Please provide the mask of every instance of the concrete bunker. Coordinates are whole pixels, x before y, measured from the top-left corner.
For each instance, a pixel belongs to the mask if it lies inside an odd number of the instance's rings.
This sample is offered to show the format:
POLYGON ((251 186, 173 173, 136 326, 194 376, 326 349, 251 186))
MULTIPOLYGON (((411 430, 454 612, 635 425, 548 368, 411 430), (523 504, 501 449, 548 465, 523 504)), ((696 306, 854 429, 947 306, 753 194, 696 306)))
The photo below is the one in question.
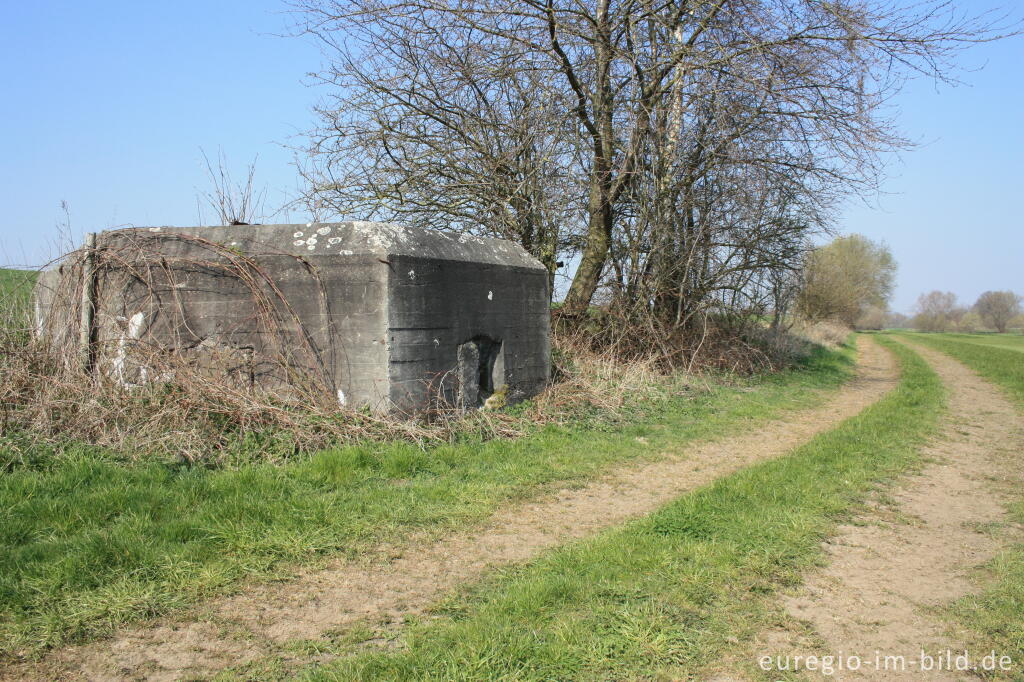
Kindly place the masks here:
POLYGON ((474 409, 498 392, 510 403, 537 393, 548 380, 550 363, 548 274, 545 268, 516 243, 382 223, 356 221, 320 224, 120 229, 97 234, 94 246, 74 252, 57 267, 41 274, 35 297, 37 331, 63 347, 84 347, 91 369, 129 387, 173 379, 176 366, 185 366, 236 387, 271 389, 283 397, 309 396, 311 391, 349 406, 411 413, 446 404, 474 409))

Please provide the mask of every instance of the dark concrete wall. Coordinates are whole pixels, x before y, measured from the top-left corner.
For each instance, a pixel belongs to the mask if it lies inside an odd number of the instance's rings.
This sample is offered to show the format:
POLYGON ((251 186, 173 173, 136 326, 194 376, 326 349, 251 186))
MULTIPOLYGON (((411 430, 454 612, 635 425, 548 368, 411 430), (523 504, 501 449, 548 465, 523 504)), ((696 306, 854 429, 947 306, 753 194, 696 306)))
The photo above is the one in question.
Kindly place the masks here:
POLYGON ((493 388, 498 389, 504 382, 511 402, 537 393, 550 377, 548 276, 544 267, 531 268, 392 255, 389 289, 388 337, 390 350, 391 401, 400 409, 410 409, 425 402, 431 389, 449 402, 457 402, 463 376, 459 373, 459 346, 476 339, 493 344, 500 341, 500 356, 493 388))

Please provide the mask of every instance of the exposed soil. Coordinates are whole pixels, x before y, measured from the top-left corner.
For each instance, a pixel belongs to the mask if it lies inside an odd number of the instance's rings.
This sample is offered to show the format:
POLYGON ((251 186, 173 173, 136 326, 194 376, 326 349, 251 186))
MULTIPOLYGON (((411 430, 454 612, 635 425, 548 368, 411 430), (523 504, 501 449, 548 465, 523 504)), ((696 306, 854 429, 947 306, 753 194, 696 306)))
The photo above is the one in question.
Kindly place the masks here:
MULTIPOLYGON (((761 634, 753 657, 820 654, 859 658, 863 665, 859 671, 837 670, 828 679, 898 679, 961 680, 974 675, 938 661, 938 652, 962 653, 970 636, 944 621, 936 609, 976 590, 970 576, 971 571, 991 557, 1011 538, 1019 535, 1020 529, 1008 523, 1005 511, 1006 491, 1021 483, 1019 453, 1024 451, 1024 420, 1002 393, 958 362, 941 353, 912 344, 942 378, 949 391, 949 411, 925 452, 928 464, 903 487, 880 499, 863 515, 826 543, 827 567, 812 576, 799 592, 784 599, 784 610, 804 628, 781 628, 761 634), (1003 523, 1003 538, 985 531, 1003 523), (931 663, 920 655, 922 650, 936 659, 931 663), (903 656, 905 663, 884 656, 903 656)), ((988 651, 972 652, 972 666, 988 651)))
POLYGON ((754 463, 782 455, 875 402, 896 384, 897 370, 892 356, 870 339, 861 340, 856 377, 837 396, 818 408, 797 412, 737 436, 685 447, 661 460, 617 469, 584 487, 529 501, 498 513, 486 525, 430 543, 414 543, 359 562, 340 562, 326 569, 306 572, 286 583, 264 584, 207 605, 196 620, 129 629, 108 640, 56 651, 39 663, 23 664, 0 672, 0 678, 167 680, 204 676, 278 652, 288 641, 316 639, 367 619, 376 623, 399 623, 407 616, 419 614, 453 588, 480 576, 488 567, 526 560, 545 550, 653 511, 681 494, 754 463))

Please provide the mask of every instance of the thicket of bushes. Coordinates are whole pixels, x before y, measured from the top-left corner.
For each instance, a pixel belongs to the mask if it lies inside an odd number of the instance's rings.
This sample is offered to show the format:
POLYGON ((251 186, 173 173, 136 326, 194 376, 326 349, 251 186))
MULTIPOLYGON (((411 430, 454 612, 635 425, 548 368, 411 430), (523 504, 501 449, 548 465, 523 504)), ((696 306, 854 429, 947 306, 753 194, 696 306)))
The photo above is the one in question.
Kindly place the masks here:
POLYGON ((190 368, 185 361, 175 367, 173 381, 127 388, 100 370, 86 373, 66 357, 66 349, 54 347, 31 334, 31 275, 6 271, 0 341, 0 467, 40 466, 69 448, 101 447, 107 455, 127 459, 154 458, 213 466, 254 459, 279 460, 332 445, 369 440, 402 439, 420 443, 517 437, 550 422, 589 421, 613 423, 626 419, 652 401, 663 400, 700 386, 694 375, 748 374, 782 368, 808 355, 815 342, 842 343, 847 332, 823 325, 801 327, 804 336, 769 329, 762 320, 727 317, 709 318, 700 336, 654 337, 646 330, 636 329, 607 309, 593 307, 587 324, 565 325, 554 323, 552 383, 548 389, 531 400, 501 411, 482 410, 465 413, 443 407, 411 419, 343 408, 330 401, 288 401, 268 391, 226 385, 190 368))

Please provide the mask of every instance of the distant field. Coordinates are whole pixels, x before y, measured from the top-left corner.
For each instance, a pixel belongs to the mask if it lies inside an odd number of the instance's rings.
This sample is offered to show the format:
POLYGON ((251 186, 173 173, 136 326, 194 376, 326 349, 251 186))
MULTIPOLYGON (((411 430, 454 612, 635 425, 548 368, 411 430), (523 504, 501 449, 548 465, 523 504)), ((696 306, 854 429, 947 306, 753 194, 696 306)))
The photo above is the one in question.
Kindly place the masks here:
POLYGON ((4 268, 0 268, 0 319, 4 319, 4 324, 11 325, 12 315, 19 316, 19 321, 12 325, 23 329, 24 321, 28 320, 29 304, 32 290, 38 272, 29 270, 16 270, 4 268))
POLYGON ((13 294, 20 295, 27 295, 35 281, 37 272, 32 270, 17 270, 4 268, 0 268, 0 298, 5 298, 9 295, 13 294))
POLYGON ((1021 355, 1024 351, 1024 336, 1009 334, 939 334, 905 333, 900 332, 901 336, 919 342, 946 353, 967 365, 989 380, 1005 389, 1020 404, 1024 407, 1024 359, 1021 355))
POLYGON ((993 347, 1024 352, 1024 335, 1015 333, 999 334, 970 334, 951 333, 933 335, 940 340, 954 341, 979 345, 989 347, 993 347))

